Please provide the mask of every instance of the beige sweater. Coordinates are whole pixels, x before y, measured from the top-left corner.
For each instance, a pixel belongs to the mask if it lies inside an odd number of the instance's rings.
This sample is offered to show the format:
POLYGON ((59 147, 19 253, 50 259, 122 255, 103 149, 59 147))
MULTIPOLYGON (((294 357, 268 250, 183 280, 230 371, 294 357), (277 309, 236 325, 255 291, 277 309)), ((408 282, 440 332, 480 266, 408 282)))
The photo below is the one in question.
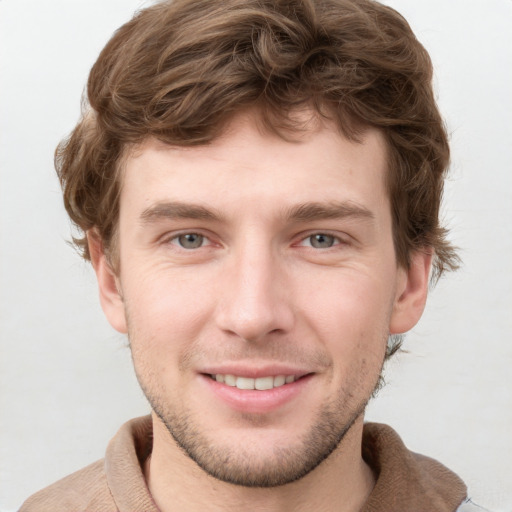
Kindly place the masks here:
MULTIPOLYGON (((132 420, 124 425, 108 445, 105 458, 61 480, 31 496, 21 507, 20 512, 159 512, 149 492, 140 466, 151 451, 152 427, 150 416, 132 420)), ((377 482, 362 512, 454 512, 466 496, 466 488, 460 478, 435 460, 409 451, 395 432, 388 426, 369 422, 364 428, 363 441, 363 456, 376 475, 377 482)))

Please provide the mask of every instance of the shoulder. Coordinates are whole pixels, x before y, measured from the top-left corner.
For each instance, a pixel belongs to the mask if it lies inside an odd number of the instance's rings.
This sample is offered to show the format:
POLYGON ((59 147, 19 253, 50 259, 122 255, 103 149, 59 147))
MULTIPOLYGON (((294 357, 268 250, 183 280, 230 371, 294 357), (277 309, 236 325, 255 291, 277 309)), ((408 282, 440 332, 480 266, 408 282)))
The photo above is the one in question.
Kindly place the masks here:
POLYGON ((423 512, 435 510, 441 512, 454 512, 467 497, 467 489, 463 481, 455 474, 436 460, 409 450, 395 431, 389 426, 376 423, 366 423, 364 426, 362 451, 364 459, 372 469, 376 477, 376 483, 374 489, 369 497, 366 510, 371 511, 392 510, 396 512, 408 511, 423 512))
POLYGON ((19 512, 118 512, 118 509, 149 512, 157 510, 147 488, 140 464, 152 449, 152 422, 150 416, 129 420, 120 428, 107 447, 105 458, 90 465, 64 478, 33 495, 25 501, 19 512))
POLYGON ((19 512, 80 512, 91 511, 116 512, 117 508, 109 490, 106 477, 104 460, 100 460, 70 475, 39 491, 27 499, 23 504, 19 512))

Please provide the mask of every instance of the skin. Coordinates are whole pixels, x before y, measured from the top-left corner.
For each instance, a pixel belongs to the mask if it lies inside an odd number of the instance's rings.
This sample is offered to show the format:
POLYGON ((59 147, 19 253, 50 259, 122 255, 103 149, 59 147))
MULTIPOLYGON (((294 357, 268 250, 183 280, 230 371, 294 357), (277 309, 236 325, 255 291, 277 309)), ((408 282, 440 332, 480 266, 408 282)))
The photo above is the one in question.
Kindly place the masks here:
POLYGON ((406 332, 416 324, 424 309, 431 258, 428 251, 413 253, 409 270, 397 266, 393 244, 390 205, 385 189, 386 145, 380 131, 368 129, 359 143, 347 141, 331 124, 312 119, 305 130, 291 142, 260 130, 255 111, 236 115, 223 134, 208 146, 189 148, 171 147, 149 139, 128 156, 124 170, 119 222, 119 274, 114 274, 93 231, 88 234, 92 257, 98 279, 102 306, 113 328, 128 333, 137 377, 153 409, 154 438, 153 453, 143 469, 151 492, 160 510, 236 510, 251 504, 251 510, 359 510, 373 488, 374 476, 360 455, 364 410, 380 375, 389 334, 406 332), (290 387, 294 391, 282 402, 254 398, 256 392, 235 391, 235 403, 227 401, 207 374, 232 372, 239 374, 277 374, 287 371, 305 376, 290 387))

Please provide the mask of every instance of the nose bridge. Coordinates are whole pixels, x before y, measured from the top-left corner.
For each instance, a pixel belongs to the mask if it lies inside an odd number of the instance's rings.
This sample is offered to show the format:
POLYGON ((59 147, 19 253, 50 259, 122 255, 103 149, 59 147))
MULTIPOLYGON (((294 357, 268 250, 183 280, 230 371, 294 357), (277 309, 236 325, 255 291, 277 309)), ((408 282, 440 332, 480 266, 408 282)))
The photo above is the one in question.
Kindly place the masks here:
POLYGON ((271 243, 262 240, 258 241, 254 240, 242 244, 232 252, 225 270, 226 274, 225 285, 219 305, 218 323, 221 328, 247 341, 258 341, 270 333, 285 332, 290 328, 293 317, 285 291, 284 277, 279 259, 274 252, 271 243))

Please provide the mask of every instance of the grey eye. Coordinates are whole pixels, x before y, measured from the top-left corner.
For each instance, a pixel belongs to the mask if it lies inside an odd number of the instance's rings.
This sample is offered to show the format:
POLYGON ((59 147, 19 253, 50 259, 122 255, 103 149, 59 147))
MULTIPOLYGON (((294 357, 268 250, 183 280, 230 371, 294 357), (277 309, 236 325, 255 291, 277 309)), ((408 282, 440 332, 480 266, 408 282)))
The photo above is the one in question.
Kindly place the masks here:
POLYGON ((194 249, 198 248, 202 246, 205 238, 201 235, 196 233, 187 233, 176 238, 180 246, 186 249, 194 249))
POLYGON ((312 247, 317 248, 323 249, 332 247, 335 243, 336 238, 333 236, 325 234, 316 234, 309 237, 309 240, 312 247))

